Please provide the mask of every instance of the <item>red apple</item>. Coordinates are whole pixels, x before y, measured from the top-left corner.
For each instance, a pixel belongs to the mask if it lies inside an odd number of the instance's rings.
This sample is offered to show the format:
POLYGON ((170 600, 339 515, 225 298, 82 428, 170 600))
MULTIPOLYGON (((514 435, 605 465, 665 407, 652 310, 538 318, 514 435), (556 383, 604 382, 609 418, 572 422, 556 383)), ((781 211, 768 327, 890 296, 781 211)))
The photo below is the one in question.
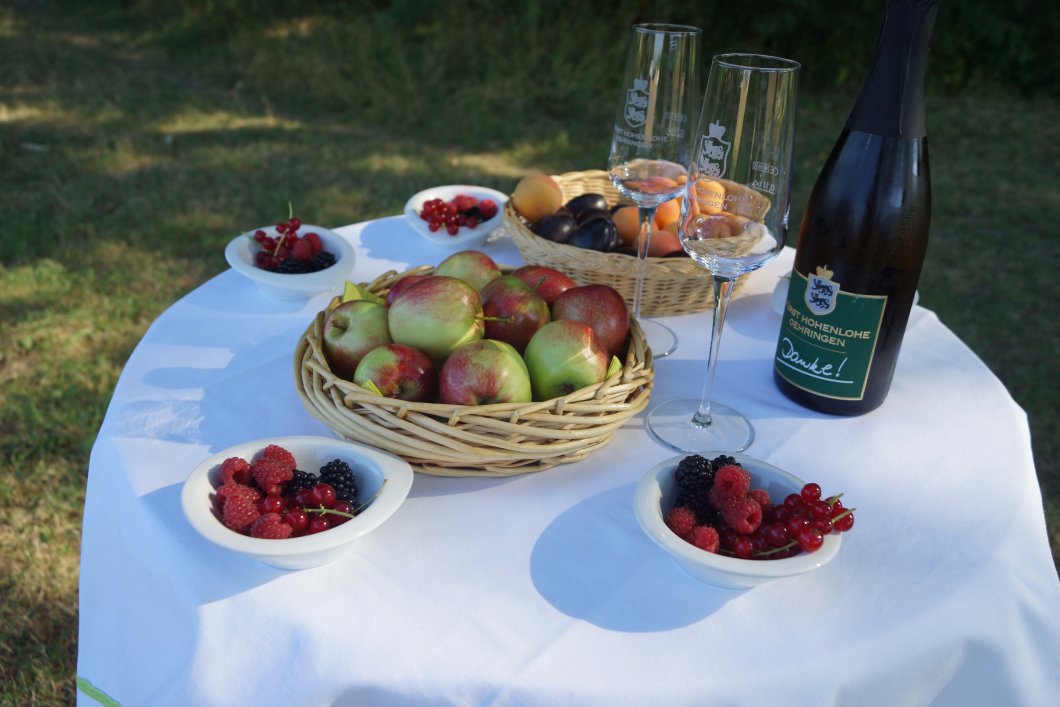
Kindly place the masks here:
POLYGON ((470 250, 465 250, 453 254, 444 259, 435 269, 434 275, 454 277, 461 279, 470 284, 479 292, 489 282, 502 274, 498 265, 486 254, 480 251, 470 250))
POLYGON ((446 359, 439 376, 439 402, 447 404, 476 405, 510 402, 530 402, 532 398, 531 384, 527 367, 516 349, 505 342, 488 339, 482 339, 464 345, 455 351, 446 359))
POLYGON ((392 304, 395 299, 409 286, 427 277, 427 275, 408 275, 394 282, 390 289, 389 289, 385 298, 385 302, 388 306, 392 304))
POLYGON ((629 311, 624 299, 615 289, 607 285, 596 284, 577 287, 569 289, 560 294, 552 304, 552 319, 565 319, 581 321, 591 326, 609 355, 621 357, 625 351, 629 330, 629 311))
POLYGON ((518 278, 511 275, 503 275, 487 284, 480 293, 483 301, 483 310, 485 317, 485 337, 506 342, 521 353, 535 332, 544 324, 551 320, 548 304, 528 285, 518 278))
POLYGON ((540 328, 530 341, 523 355, 530 377, 534 399, 541 401, 563 396, 581 388, 604 381, 610 361, 610 357, 589 325, 572 319, 551 321, 540 328))
POLYGON ((460 346, 483 337, 485 327, 480 296, 473 286, 458 278, 443 276, 429 276, 409 286, 390 306, 388 320, 390 334, 394 342, 405 344, 419 349, 436 361, 442 361, 460 346))
POLYGON ((322 343, 324 355, 334 374, 348 380, 352 378, 358 365, 365 354, 381 345, 391 343, 392 339, 388 327, 388 311, 385 305, 367 300, 351 300, 338 305, 327 314, 324 322, 322 343))
POLYGON ((385 397, 415 402, 434 402, 437 396, 438 384, 437 372, 433 362, 426 354, 410 346, 392 343, 380 346, 367 353, 362 359, 356 370, 352 381, 364 387, 370 380, 385 397))
POLYGON ((534 289, 536 293, 544 299, 547 304, 551 305, 557 296, 563 291, 576 287, 577 283, 562 272, 546 266, 528 265, 514 270, 511 274, 517 277, 534 289))

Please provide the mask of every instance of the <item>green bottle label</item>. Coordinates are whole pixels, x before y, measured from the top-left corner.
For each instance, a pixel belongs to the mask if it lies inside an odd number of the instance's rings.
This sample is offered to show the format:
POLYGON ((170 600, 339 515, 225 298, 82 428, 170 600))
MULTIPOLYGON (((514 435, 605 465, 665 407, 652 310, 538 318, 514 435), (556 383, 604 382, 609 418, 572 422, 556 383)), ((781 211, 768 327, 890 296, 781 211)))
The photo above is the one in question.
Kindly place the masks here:
POLYGON ((883 315, 887 302, 887 296, 861 295, 842 291, 840 283, 831 280, 832 272, 818 266, 816 274, 804 275, 793 270, 774 363, 777 373, 793 385, 820 396, 843 400, 859 400, 863 398, 883 315))

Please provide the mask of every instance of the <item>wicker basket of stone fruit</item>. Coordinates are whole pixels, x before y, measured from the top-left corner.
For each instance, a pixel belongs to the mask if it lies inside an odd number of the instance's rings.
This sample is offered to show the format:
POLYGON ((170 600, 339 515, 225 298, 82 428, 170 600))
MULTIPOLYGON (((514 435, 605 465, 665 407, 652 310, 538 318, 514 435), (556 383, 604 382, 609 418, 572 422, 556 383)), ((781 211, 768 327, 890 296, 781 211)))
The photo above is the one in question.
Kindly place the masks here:
POLYGON ((654 376, 652 356, 620 293, 604 285, 581 286, 554 269, 535 266, 501 267, 479 250, 454 253, 436 266, 422 266, 400 273, 389 271, 370 283, 352 284, 312 321, 297 345, 294 360, 296 388, 308 411, 345 438, 369 444, 402 457, 418 471, 432 475, 502 477, 534 472, 581 460, 610 441, 617 430, 648 404, 654 376))
MULTIPOLYGON (((564 273, 580 284, 605 284, 617 289, 632 306, 636 275, 636 244, 639 228, 637 207, 622 200, 605 170, 590 170, 553 176, 540 174, 530 175, 520 181, 505 208, 504 225, 526 263, 551 267, 564 273)), ((656 211, 647 260, 641 310, 642 316, 666 316, 699 312, 713 307, 713 292, 710 273, 695 263, 683 249, 676 234, 681 205, 680 198, 663 203, 656 211)), ((718 209, 719 228, 727 225, 730 215, 718 209)), ((750 200, 760 199, 750 189, 750 200)), ((735 288, 737 294, 743 284, 739 280, 735 288)))

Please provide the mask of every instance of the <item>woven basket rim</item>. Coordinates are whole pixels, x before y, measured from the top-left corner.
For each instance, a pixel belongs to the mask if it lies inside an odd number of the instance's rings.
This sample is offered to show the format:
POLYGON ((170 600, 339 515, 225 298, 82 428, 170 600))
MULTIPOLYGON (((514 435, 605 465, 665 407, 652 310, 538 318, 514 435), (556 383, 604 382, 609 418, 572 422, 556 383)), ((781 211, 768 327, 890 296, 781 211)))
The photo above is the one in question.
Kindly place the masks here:
MULTIPOLYGON (((631 317, 629 343, 622 367, 606 380, 547 401, 466 406, 437 403, 416 403, 383 397, 333 374, 323 354, 321 340, 324 317, 340 298, 336 298, 310 322, 295 348, 294 363, 295 388, 307 411, 341 436, 363 442, 401 456, 417 471, 431 475, 502 477, 534 472, 577 461, 610 441, 614 432, 647 406, 654 381, 653 358, 638 322, 631 317)), ((433 266, 420 266, 401 272, 390 270, 362 286, 381 297, 396 280, 411 274, 431 274, 433 266)), ((516 269, 512 266, 500 265, 504 274, 516 269)))

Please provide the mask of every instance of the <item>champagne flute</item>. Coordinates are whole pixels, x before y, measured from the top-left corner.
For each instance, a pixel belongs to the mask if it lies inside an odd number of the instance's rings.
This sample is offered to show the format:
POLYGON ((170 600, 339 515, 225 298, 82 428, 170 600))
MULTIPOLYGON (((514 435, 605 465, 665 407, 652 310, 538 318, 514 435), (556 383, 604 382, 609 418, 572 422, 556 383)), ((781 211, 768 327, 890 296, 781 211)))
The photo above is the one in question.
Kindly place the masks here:
MULTIPOLYGON (((698 52, 701 29, 692 26, 664 24, 634 24, 625 70, 625 78, 616 113, 608 165, 609 177, 619 192, 638 206, 640 223, 632 309, 632 316, 639 321, 652 223, 658 206, 682 193, 690 152, 694 105, 698 98, 698 52)), ((667 356, 677 348, 677 338, 673 331, 658 322, 647 320, 639 322, 655 358, 667 356)))
POLYGON ((795 135, 798 63, 790 60, 754 54, 723 54, 713 58, 699 120, 698 135, 689 169, 678 234, 683 246, 697 264, 711 271, 715 302, 710 346, 700 399, 671 400, 658 405, 648 414, 647 427, 652 436, 664 445, 684 453, 712 451, 740 452, 752 445, 755 429, 746 417, 732 408, 711 401, 720 341, 730 296, 738 277, 759 268, 776 257, 786 243, 788 227, 791 166, 795 135))

